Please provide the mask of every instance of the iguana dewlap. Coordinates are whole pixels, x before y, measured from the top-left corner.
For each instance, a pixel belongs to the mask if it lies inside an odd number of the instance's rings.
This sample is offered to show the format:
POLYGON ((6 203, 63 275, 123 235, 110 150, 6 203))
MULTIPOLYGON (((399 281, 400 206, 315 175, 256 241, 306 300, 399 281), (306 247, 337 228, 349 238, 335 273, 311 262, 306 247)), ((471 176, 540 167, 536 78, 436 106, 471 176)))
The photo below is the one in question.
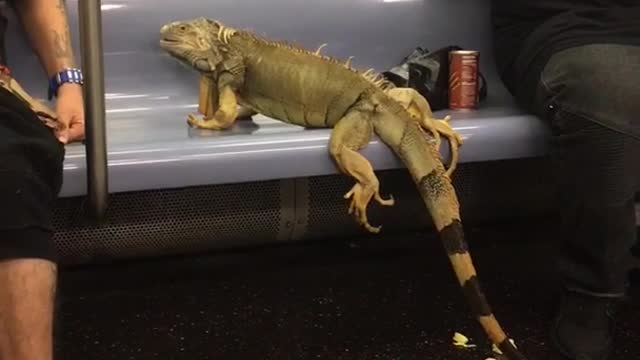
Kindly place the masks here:
POLYGON ((385 206, 393 206, 393 198, 383 199, 379 192, 379 182, 369 161, 359 153, 370 141, 374 133, 403 161, 415 182, 441 238, 461 287, 474 313, 490 339, 510 359, 526 359, 509 340, 495 318, 482 292, 464 237, 457 196, 448 176, 455 164, 447 171, 441 161, 439 150, 435 145, 441 134, 451 141, 452 148, 460 143, 460 138, 445 121, 434 120, 426 100, 412 89, 394 89, 391 84, 376 76, 371 71, 361 72, 352 69, 349 64, 320 54, 320 49, 314 52, 289 44, 261 38, 247 31, 236 30, 225 26, 220 22, 202 18, 165 24, 161 30, 160 46, 180 62, 206 76, 210 76, 217 87, 216 91, 218 108, 213 116, 200 119, 191 113, 188 121, 193 126, 210 129, 227 129, 237 118, 239 109, 262 114, 277 120, 310 128, 332 128, 329 144, 329 152, 341 172, 352 177, 357 182, 344 198, 351 199, 348 213, 353 213, 360 224, 371 232, 378 232, 380 228, 371 226, 367 219, 367 206, 372 199, 385 206))

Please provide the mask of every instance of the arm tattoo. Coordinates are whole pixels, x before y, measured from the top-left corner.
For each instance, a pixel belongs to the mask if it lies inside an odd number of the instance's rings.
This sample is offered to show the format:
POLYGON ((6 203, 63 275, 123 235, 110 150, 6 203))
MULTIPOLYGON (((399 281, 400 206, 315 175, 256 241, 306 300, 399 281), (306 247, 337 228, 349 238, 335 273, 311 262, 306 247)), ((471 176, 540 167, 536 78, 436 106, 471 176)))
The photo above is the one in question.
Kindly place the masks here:
POLYGON ((71 54, 70 50, 68 46, 68 40, 69 40, 68 36, 55 30, 53 32, 54 54, 57 59, 66 58, 70 58, 71 54))
MULTIPOLYGON (((54 54, 57 59, 68 58, 72 58, 72 53, 70 47, 70 33, 69 29, 68 24, 66 24, 62 33, 54 30, 53 32, 54 50, 54 54)), ((56 8, 60 11, 61 15, 66 19, 66 11, 65 0, 58 0, 56 4, 56 8)))

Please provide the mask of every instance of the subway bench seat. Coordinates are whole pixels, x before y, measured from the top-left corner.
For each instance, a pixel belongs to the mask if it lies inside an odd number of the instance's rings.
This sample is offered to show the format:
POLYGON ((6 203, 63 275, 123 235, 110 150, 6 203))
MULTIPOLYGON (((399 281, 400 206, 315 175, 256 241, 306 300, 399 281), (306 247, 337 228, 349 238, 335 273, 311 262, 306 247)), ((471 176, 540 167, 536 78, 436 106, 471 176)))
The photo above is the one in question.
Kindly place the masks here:
MULTIPOLYGON (((331 129, 308 129, 279 122, 261 115, 254 116, 252 120, 239 120, 231 129, 220 131, 191 128, 186 123, 186 115, 197 110, 195 104, 162 105, 170 95, 156 95, 157 100, 140 98, 135 107, 117 108, 118 94, 107 94, 107 102, 112 104, 107 111, 109 187, 113 193, 178 187, 259 181, 337 174, 337 169, 327 151, 331 129)), ((460 150, 460 164, 466 163, 494 161, 543 156, 546 152, 547 128, 539 119, 517 108, 510 97, 492 93, 477 111, 466 112, 443 110, 435 112, 436 118, 452 115, 451 125, 461 134, 465 141, 460 150)), ((61 197, 86 195, 86 167, 84 146, 79 144, 68 145, 64 170, 65 178, 61 197)), ((372 163, 376 170, 402 169, 406 166, 375 136, 363 153, 372 163)), ((442 152, 445 163, 450 161, 448 143, 443 140, 442 152)))

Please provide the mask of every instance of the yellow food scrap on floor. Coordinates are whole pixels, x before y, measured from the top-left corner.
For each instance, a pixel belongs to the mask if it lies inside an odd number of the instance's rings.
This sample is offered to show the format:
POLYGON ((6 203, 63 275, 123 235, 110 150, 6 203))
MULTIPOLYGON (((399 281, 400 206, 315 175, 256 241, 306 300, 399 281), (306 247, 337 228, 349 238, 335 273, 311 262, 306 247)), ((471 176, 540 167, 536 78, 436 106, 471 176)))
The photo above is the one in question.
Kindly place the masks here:
POLYGON ((473 348, 477 346, 473 344, 468 344, 469 340, 467 337, 457 332, 455 332, 453 338, 453 345, 455 346, 467 348, 473 348))

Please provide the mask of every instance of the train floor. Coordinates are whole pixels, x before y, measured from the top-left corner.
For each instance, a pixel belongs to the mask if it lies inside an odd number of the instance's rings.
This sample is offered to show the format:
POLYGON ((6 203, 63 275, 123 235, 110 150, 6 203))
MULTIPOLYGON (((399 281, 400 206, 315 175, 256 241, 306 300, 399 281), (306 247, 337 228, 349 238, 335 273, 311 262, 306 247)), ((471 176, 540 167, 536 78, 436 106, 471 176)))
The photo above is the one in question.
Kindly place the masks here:
MULTIPOLYGON (((159 259, 68 269, 61 272, 56 333, 57 360, 146 359, 427 359, 484 360, 495 356, 479 326, 470 315, 443 251, 436 238, 419 234, 383 235, 355 240, 336 240, 167 259, 159 259), (451 344, 454 332, 465 334, 476 347, 460 348, 451 344)), ((466 229, 481 280, 498 319, 530 359, 550 360, 559 359, 550 346, 547 331, 557 289, 551 266, 554 246, 548 235, 554 233, 552 222, 545 221, 466 229)), ((635 359, 640 350, 640 284, 632 275, 631 297, 620 307, 615 352, 611 360, 635 359)))

